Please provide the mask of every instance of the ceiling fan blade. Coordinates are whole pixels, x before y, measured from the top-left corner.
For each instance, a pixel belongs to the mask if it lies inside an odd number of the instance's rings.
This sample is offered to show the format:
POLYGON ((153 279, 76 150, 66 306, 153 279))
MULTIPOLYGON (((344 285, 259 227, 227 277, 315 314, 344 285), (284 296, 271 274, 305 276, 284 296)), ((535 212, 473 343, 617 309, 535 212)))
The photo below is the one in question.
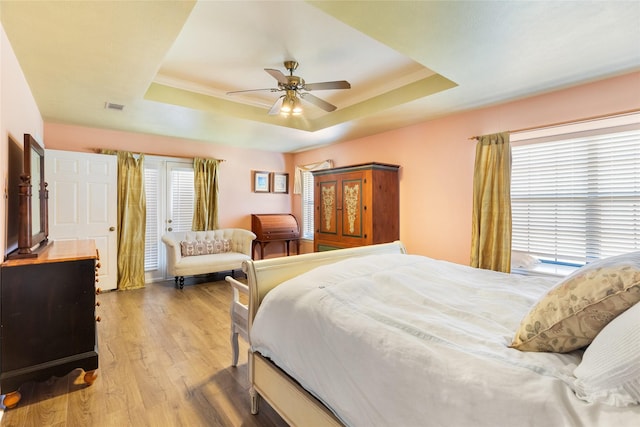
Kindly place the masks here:
POLYGON ((336 81, 324 82, 305 84, 304 89, 309 91, 312 90, 318 90, 341 89, 350 89, 351 87, 350 83, 346 81, 342 80, 343 81, 336 81))
POLYGON ((280 71, 276 69, 271 69, 265 68, 264 70, 273 77, 281 84, 285 85, 289 82, 288 81, 285 75, 280 71))
POLYGON ((337 107, 313 95, 309 93, 299 93, 300 97, 322 109, 328 112, 331 112, 337 109, 337 107))
POLYGON ((227 95, 239 93, 253 92, 264 91, 275 92, 279 91, 279 89, 273 88, 265 88, 263 89, 256 89, 244 90, 232 91, 226 92, 227 95))
POLYGON ((280 109, 281 111, 282 104, 281 100, 286 96, 282 95, 276 100, 270 109, 268 113, 268 115, 276 115, 280 114, 280 109))

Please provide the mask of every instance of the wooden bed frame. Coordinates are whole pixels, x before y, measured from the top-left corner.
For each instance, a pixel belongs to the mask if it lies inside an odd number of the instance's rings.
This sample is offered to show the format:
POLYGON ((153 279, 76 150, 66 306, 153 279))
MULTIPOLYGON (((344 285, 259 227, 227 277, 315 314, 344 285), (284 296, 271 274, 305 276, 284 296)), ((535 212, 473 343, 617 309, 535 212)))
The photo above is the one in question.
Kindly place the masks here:
MULTIPOLYGON (((257 352, 252 352, 250 348, 248 357, 251 406, 251 414, 258 414, 259 398, 264 398, 290 426, 343 426, 338 418, 324 405, 279 368, 257 352)), ((253 261, 244 261, 242 270, 247 274, 249 289, 249 312, 248 321, 250 330, 260 304, 268 292, 283 282, 321 265, 329 264, 349 258, 375 254, 388 254, 407 253, 401 242, 397 242, 330 251, 253 261)))

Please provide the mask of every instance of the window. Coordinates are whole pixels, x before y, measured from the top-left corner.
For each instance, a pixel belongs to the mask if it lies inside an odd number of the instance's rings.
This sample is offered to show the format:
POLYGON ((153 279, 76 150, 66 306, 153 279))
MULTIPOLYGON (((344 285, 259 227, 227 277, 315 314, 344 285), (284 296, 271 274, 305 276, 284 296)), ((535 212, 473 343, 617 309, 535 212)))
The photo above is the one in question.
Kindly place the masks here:
POLYGON ((313 174, 308 171, 303 171, 302 174, 302 238, 312 240, 314 237, 314 181, 313 174))
POLYGON ((157 270, 159 266, 158 246, 160 242, 160 234, 158 213, 159 211, 159 169, 155 164, 151 167, 145 165, 144 173, 145 181, 146 211, 145 249, 145 271, 150 271, 157 270))
POLYGON ((544 142, 523 141, 523 145, 514 144, 512 148, 512 184, 511 189, 513 224, 512 249, 529 253, 547 262, 574 265, 581 265, 593 260, 640 249, 640 129, 625 130, 575 133, 565 137, 545 138, 544 142))
POLYGON ((294 192, 301 191, 302 205, 302 238, 314 240, 314 179, 312 171, 329 169, 333 167, 333 160, 325 160, 318 162, 296 167, 297 172, 300 171, 300 175, 296 172, 296 177, 301 176, 301 183, 296 182, 294 192))
POLYGON ((194 202, 195 198, 194 191, 194 172, 191 164, 186 166, 174 166, 169 171, 169 193, 168 195, 170 203, 168 207, 168 220, 173 231, 188 231, 192 230, 193 217, 194 213, 194 202))

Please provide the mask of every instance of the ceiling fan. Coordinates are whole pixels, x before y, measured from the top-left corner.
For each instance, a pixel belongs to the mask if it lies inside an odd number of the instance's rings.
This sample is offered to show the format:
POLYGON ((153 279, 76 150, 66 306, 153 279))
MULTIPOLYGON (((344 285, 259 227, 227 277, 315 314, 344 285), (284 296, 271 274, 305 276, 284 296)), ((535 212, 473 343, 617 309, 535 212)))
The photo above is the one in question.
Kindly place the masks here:
POLYGON ((286 92, 278 98, 268 112, 269 115, 285 114, 283 115, 300 115, 302 110, 300 98, 328 112, 336 110, 336 106, 309 93, 309 91, 320 90, 343 89, 351 89, 350 83, 344 80, 314 83, 306 83, 303 78, 293 75, 299 64, 295 61, 284 61, 284 66, 289 72, 288 76, 276 69, 265 68, 265 71, 277 80, 278 84, 277 88, 256 89, 233 91, 226 93, 231 94, 260 91, 281 92, 286 92))

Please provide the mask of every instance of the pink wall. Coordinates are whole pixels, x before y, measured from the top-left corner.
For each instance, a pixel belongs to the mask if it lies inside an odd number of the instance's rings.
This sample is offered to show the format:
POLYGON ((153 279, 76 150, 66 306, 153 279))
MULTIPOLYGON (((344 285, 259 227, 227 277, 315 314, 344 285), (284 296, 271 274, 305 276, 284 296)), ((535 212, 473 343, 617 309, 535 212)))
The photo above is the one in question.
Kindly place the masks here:
MULTIPOLYGON (((41 144, 43 140, 43 121, 32 94, 23 74, 14 52, 2 27, 0 27, 0 171, 2 178, 4 194, 8 191, 17 191, 17 189, 7 189, 7 163, 8 145, 10 137, 22 147, 24 133, 31 133, 41 144)), ((6 196, 0 205, 0 218, 2 218, 2 226, 0 230, 0 253, 4 254, 6 246, 6 196)))
MULTIPOLYGON (((473 171, 475 144, 467 138, 472 136, 545 125, 571 120, 579 120, 593 116, 611 114, 640 108, 640 72, 629 74, 500 105, 452 115, 386 133, 295 154, 293 158, 294 164, 301 165, 331 158, 337 167, 373 161, 400 165, 400 237, 409 252, 465 264, 469 264, 472 200, 473 171)), ((293 196, 293 213, 300 215, 300 196, 293 196)), ((305 251, 311 247, 305 244, 305 251)))
MULTIPOLYGON (((220 169, 220 182, 219 217, 220 227, 234 227, 251 229, 250 213, 290 213, 291 202, 290 194, 268 194, 252 192, 252 170, 280 172, 290 172, 292 168, 291 155, 265 151, 242 149, 182 139, 76 126, 51 123, 46 123, 44 127, 47 148, 60 150, 92 152, 99 148, 104 148, 179 157, 206 157, 224 159, 220 169)), ((283 250, 277 245, 268 245, 266 254, 272 256, 283 250)))
MULTIPOLYGON (((293 179, 293 166, 331 158, 339 166, 375 161, 400 164, 401 212, 401 238, 410 252, 467 264, 469 259, 474 142, 467 140, 471 136, 537 126, 636 109, 640 109, 640 72, 633 73, 487 108, 452 115, 386 133, 295 154, 285 154, 242 149, 181 139, 50 123, 45 124, 43 132, 41 119, 9 44, 3 34, 0 117, 4 145, 8 131, 20 135, 25 131, 44 136, 47 148, 77 151, 91 151, 98 148, 120 149, 174 156, 200 156, 226 159, 222 166, 220 226, 250 228, 250 213, 291 212, 300 216, 300 196, 251 193, 251 170, 287 171, 293 179), (24 101, 25 105, 16 104, 16 100, 24 101)), ((281 254, 281 248, 271 246, 267 252, 271 256, 281 254)), ((2 154, 3 175, 6 176, 6 144, 2 154)), ((308 243, 302 250, 310 250, 308 243)))
MULTIPOLYGON (((471 136, 537 126, 636 109, 640 109, 640 71, 491 107, 451 115, 394 131, 295 154, 286 154, 236 148, 181 139, 50 123, 44 124, 34 99, 3 28, 0 28, 0 171, 5 182, 7 173, 7 144, 10 135, 21 144, 23 133, 30 133, 45 144, 46 148, 87 152, 99 148, 119 149, 173 156, 198 156, 226 159, 221 168, 220 223, 222 227, 237 227, 250 228, 250 213, 291 212, 300 216, 300 197, 289 194, 256 194, 251 191, 251 170, 287 171, 293 179, 293 166, 331 158, 337 166, 375 161, 400 164, 401 214, 401 238, 410 252, 467 264, 469 259, 474 142, 467 140, 471 136)), ((0 229, 0 247, 5 251, 5 206, 2 202, 0 209, 3 225, 0 229)), ((270 248, 269 254, 279 254, 280 248, 270 248)))

